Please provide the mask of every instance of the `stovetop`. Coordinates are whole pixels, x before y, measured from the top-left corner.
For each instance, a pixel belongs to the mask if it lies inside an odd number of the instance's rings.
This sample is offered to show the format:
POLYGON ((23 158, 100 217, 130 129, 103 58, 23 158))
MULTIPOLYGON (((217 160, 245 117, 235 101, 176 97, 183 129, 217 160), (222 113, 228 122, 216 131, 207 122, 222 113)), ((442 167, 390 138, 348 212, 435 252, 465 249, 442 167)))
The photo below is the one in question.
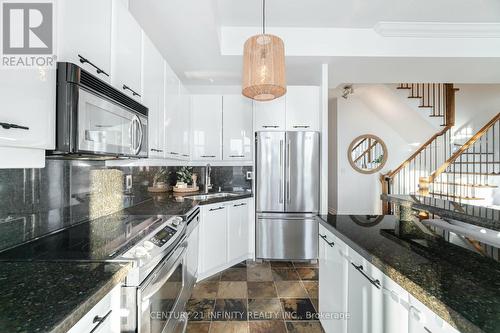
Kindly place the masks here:
POLYGON ((31 260, 35 261, 56 260, 94 260, 98 261, 115 259, 128 250, 161 225, 170 217, 128 215, 121 213, 117 213, 71 227, 0 253, 0 260, 31 260))

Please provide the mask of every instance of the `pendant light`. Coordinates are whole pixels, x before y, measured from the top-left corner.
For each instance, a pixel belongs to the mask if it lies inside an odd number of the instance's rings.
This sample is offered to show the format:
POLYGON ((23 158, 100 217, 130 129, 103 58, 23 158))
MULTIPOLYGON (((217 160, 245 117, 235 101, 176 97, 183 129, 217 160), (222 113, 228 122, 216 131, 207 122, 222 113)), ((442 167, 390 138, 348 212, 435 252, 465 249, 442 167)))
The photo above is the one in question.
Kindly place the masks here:
POLYGON ((269 101, 284 95, 286 91, 285 61, 284 46, 283 40, 274 35, 266 34, 265 29, 265 0, 263 0, 262 33, 251 37, 245 43, 243 57, 243 74, 242 95, 258 101, 269 101))

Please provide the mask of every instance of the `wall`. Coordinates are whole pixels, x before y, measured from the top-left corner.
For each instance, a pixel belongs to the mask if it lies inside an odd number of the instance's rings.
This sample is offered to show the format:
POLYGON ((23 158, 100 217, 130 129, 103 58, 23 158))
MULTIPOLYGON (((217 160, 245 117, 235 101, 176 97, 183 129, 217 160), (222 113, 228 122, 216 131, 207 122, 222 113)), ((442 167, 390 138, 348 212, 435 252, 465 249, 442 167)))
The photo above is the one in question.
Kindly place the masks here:
MULTIPOLYGON (((0 250, 84 221, 106 215, 134 205, 150 198, 147 187, 152 185, 154 174, 166 167, 168 174, 168 183, 172 185, 176 183, 176 172, 180 166, 156 167, 106 167, 103 161, 80 161, 47 159, 45 169, 0 169, 0 250), (125 191, 125 175, 133 175, 133 185, 131 190, 125 191)), ((251 189, 251 181, 246 180, 246 171, 252 171, 252 167, 236 166, 225 166, 221 167, 213 167, 211 178, 215 191, 219 186, 223 190, 242 190, 251 189)), ((193 167, 193 172, 198 174, 199 184, 204 185, 204 167, 193 167)))
POLYGON ((328 109, 329 114, 328 123, 329 130, 328 135, 328 161, 329 159, 328 168, 329 179, 328 194, 328 210, 330 214, 335 214, 338 210, 338 162, 337 164, 338 156, 338 144, 337 146, 338 139, 337 122, 338 118, 337 107, 337 98, 330 98, 328 109))
MULTIPOLYGON (((426 140, 433 132, 432 128, 420 117, 413 114, 411 109, 398 107, 397 100, 389 94, 387 96, 385 88, 379 85, 355 87, 355 93, 346 99, 342 98, 332 99, 332 104, 336 103, 337 113, 336 122, 332 121, 330 125, 337 131, 336 141, 337 155, 337 214, 376 214, 381 213, 381 203, 379 198, 381 191, 379 178, 381 173, 386 173, 397 166, 415 150, 415 144, 426 140), (348 162, 347 153, 350 143, 358 136, 364 134, 373 134, 379 137, 386 143, 388 150, 388 162, 381 171, 370 175, 362 174, 354 170, 348 162), (402 129, 398 122, 404 122, 405 118, 408 123, 402 129)), ((336 91, 331 93, 336 96, 336 91)), ((331 140, 335 140, 334 136, 331 140)))

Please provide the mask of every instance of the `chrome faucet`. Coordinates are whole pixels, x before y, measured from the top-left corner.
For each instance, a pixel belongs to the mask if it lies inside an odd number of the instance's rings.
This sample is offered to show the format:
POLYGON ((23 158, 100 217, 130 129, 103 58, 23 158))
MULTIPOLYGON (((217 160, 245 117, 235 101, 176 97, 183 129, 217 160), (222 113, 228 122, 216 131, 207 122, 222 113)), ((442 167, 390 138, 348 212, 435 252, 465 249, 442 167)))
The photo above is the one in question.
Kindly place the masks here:
POLYGON ((208 193, 209 190, 212 189, 211 178, 210 179, 211 173, 211 165, 209 164, 206 165, 205 176, 205 193, 208 193))

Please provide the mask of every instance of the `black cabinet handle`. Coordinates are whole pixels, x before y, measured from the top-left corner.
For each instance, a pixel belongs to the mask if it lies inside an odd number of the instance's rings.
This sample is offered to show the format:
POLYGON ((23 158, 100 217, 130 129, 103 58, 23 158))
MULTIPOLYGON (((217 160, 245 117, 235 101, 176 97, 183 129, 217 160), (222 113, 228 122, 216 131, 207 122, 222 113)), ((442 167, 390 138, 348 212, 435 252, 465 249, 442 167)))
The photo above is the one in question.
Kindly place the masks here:
POLYGON ((151 151, 158 152, 163 152, 163 150, 151 148, 151 151))
POLYGON ((224 209, 226 207, 217 207, 219 208, 214 208, 208 210, 210 211, 215 211, 224 209))
POLYGON ((331 247, 334 247, 335 243, 334 242, 330 242, 327 240, 327 236, 325 235, 321 235, 320 233, 320 237, 331 247))
POLYGON ((306 125, 297 125, 293 126, 293 128, 310 128, 310 126, 306 125))
POLYGON ((263 126, 263 128, 279 128, 279 126, 275 125, 267 125, 263 126))
POLYGON ((202 158, 214 158, 217 156, 211 155, 201 155, 202 158))
POLYGON ((244 203, 239 203, 241 204, 236 204, 232 206, 234 207, 238 207, 245 206, 248 204, 244 203))
POLYGON ((78 55, 79 59, 80 57, 80 62, 83 64, 87 63, 91 66, 96 69, 97 74, 103 74, 109 77, 109 74, 104 71, 91 62, 90 61, 79 54, 78 55))
POLYGON ((183 157, 188 157, 190 156, 186 154, 182 154, 183 157))
POLYGON ((123 86, 123 90, 128 90, 132 92, 133 96, 136 96, 141 97, 141 95, 136 92, 128 86, 124 84, 123 86))
POLYGON ((19 125, 15 124, 0 122, 0 126, 4 129, 16 129, 29 130, 29 127, 19 125))
POLYGON ((244 155, 231 155, 228 157, 235 158, 243 158, 246 156, 244 155))
POLYGON ((367 279, 368 279, 370 283, 379 289, 381 288, 380 286, 380 282, 378 279, 374 279, 370 277, 364 272, 363 267, 362 265, 356 265, 353 263, 351 263, 355 268, 357 270, 367 279))
POLYGON ((175 152, 169 152, 169 154, 174 155, 181 155, 179 153, 175 152))
POLYGON ((89 332, 91 333, 95 332, 99 327, 101 324, 105 322, 105 321, 109 316, 112 312, 112 310, 111 310, 103 317, 95 316, 93 320, 94 325, 96 323, 98 324, 89 332))

